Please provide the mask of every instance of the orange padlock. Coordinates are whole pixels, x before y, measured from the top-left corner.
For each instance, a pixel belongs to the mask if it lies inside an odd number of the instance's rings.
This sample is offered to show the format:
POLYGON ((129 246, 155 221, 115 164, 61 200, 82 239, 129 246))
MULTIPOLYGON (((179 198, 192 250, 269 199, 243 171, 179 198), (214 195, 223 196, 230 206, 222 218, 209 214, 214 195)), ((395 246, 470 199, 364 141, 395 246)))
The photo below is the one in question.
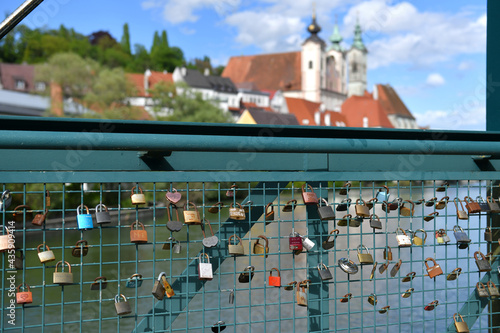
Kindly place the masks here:
POLYGON ((16 300, 17 304, 27 304, 32 303, 32 293, 28 284, 24 283, 22 283, 17 287, 16 300), (22 286, 25 291, 21 292, 20 289, 22 286))
POLYGON ((280 271, 276 268, 272 268, 270 271, 269 281, 268 283, 270 286, 281 287, 281 282, 280 271), (274 269, 277 273, 277 276, 273 276, 273 271, 274 269))
POLYGON ((147 233, 144 226, 141 222, 137 221, 136 221, 131 225, 130 238, 132 243, 147 243, 148 240, 147 233), (143 229, 134 229, 135 225, 142 228, 143 229))

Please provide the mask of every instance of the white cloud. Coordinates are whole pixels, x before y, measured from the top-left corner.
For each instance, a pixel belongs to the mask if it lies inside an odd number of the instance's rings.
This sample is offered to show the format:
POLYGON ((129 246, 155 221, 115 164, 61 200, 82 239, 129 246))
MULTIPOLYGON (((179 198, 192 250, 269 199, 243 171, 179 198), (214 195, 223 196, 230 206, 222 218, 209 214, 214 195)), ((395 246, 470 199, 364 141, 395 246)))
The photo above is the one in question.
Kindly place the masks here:
POLYGON ((486 128, 486 110, 485 106, 479 106, 470 110, 456 110, 452 111, 434 110, 430 110, 420 114, 414 114, 418 124, 423 127, 429 126, 432 129, 457 130, 475 130, 484 131, 486 128))
POLYGON ((470 69, 474 67, 474 62, 470 61, 462 61, 457 67, 457 69, 461 71, 465 71, 470 69))
POLYGON ((440 86, 445 84, 445 80, 442 75, 441 75, 438 73, 432 73, 427 77, 426 84, 432 86, 440 86))
POLYGON ((143 9, 149 10, 162 9, 162 15, 165 20, 171 23, 176 24, 187 22, 196 22, 200 17, 194 13, 197 11, 204 8, 212 8, 220 15, 225 15, 236 10, 239 6, 241 0, 144 0, 141 5, 143 9))

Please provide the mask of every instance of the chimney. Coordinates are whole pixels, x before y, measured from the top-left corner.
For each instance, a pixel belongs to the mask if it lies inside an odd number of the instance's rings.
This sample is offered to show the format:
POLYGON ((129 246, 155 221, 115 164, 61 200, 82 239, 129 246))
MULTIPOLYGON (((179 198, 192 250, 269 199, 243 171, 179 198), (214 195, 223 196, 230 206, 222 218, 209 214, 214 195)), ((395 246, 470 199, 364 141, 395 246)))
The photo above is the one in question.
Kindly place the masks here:
POLYGON ((319 111, 315 112, 314 116, 314 120, 316 124, 316 125, 320 126, 321 122, 321 115, 319 111))
POLYGON ((148 68, 145 72, 144 77, 144 91, 146 95, 149 95, 148 90, 150 89, 149 84, 149 78, 152 74, 150 70, 148 68))
POLYGON ((379 85, 375 84, 373 90, 373 96, 374 100, 378 100, 378 86, 379 85))
POLYGON ((325 114, 324 120, 325 126, 331 126, 331 115, 329 114, 325 114))
POLYGON ((63 111, 63 98, 62 89, 60 85, 54 82, 51 82, 50 86, 51 102, 51 113, 57 116, 58 116, 62 117, 64 112, 63 111))
POLYGON ((209 76, 210 75, 210 71, 209 68, 205 68, 204 71, 204 76, 209 76))
POLYGON ((187 69, 186 67, 182 67, 181 70, 181 74, 184 78, 187 74, 187 69))

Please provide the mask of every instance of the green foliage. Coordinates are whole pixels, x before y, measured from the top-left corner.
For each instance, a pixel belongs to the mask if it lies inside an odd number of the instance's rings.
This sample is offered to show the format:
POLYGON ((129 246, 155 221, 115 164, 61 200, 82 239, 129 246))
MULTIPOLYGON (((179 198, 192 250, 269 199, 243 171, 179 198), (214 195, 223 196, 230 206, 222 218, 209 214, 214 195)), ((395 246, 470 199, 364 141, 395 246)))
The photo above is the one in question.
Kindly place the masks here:
POLYGON ((231 122, 230 115, 225 113, 210 101, 203 100, 202 95, 192 90, 185 84, 178 84, 176 85, 160 82, 151 89, 150 93, 154 101, 154 110, 157 120, 173 121, 194 122, 226 123, 231 122))
POLYGON ((163 31, 161 37, 160 36, 157 31, 155 31, 151 53, 150 57, 151 61, 151 69, 157 71, 162 71, 166 70, 169 72, 173 72, 174 69, 183 65, 184 61, 184 55, 181 49, 174 47, 170 47, 169 45, 166 31, 163 31))
POLYGON ((121 44, 120 42, 123 52, 124 52, 129 55, 131 54, 130 35, 129 31, 129 27, 127 23, 125 23, 123 27, 123 33, 121 41, 121 44))

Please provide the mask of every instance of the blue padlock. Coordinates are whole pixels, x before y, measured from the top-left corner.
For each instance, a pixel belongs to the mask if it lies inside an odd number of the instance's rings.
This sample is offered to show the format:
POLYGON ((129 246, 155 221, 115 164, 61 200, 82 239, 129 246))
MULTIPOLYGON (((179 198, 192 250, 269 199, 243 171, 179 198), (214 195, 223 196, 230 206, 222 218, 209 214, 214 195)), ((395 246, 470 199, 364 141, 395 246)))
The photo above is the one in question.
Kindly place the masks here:
POLYGON ((377 193, 376 197, 378 202, 382 202, 386 201, 388 202, 390 198, 389 189, 388 187, 384 185, 384 186, 381 187, 377 193))
POLYGON ((93 222, 92 217, 87 206, 83 205, 81 205, 77 207, 77 218, 78 228, 81 230, 88 229, 92 229, 93 227, 93 222), (81 209, 79 209, 83 206, 86 210, 86 214, 81 214, 81 209))

